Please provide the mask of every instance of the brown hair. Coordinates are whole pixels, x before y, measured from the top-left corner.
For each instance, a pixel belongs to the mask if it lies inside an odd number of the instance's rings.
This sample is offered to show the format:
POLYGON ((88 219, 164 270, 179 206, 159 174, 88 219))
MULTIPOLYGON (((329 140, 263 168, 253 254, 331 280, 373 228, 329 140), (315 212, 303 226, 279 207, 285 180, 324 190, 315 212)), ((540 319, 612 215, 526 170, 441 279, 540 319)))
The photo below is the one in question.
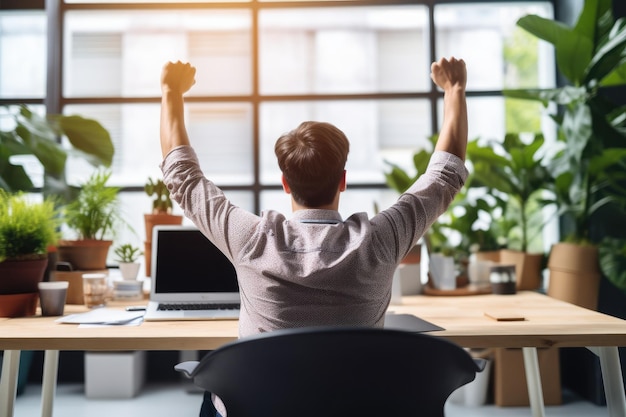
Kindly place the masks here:
POLYGON ((275 144, 275 153, 277 157, 279 166, 291 191, 292 196, 297 203, 307 207, 318 207, 332 203, 339 184, 342 179, 349 150, 349 142, 344 133, 331 123, 307 121, 302 123, 295 129, 281 136, 275 144))

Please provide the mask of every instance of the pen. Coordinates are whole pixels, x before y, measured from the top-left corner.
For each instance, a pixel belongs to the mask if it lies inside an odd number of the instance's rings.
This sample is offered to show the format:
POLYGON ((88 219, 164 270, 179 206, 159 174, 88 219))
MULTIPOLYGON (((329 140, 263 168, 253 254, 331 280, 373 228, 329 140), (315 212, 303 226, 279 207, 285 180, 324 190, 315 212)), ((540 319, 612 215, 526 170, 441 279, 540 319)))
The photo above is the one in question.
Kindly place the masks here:
POLYGON ((129 306, 124 309, 127 311, 145 311, 146 309, 146 307, 144 306, 129 306))

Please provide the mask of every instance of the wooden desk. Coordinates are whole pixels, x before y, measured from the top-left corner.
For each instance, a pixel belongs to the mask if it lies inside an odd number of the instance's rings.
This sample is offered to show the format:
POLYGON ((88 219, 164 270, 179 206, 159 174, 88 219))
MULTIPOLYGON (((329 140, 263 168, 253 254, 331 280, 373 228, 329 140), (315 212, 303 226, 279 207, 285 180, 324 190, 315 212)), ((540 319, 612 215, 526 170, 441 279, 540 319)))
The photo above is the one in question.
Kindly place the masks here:
MULTIPOLYGON (((419 296, 403 297, 401 305, 390 305, 389 311, 415 315, 440 326, 446 330, 431 333, 467 347, 514 347, 523 348, 532 413, 536 417, 545 415, 536 351, 537 347, 587 347, 599 356, 603 373, 609 417, 626 417, 626 402, 617 346, 626 346, 626 321, 568 304, 537 293, 523 292, 516 295, 481 295, 461 297, 443 297, 419 296), (499 322, 485 316, 484 312, 518 313, 526 319, 522 321, 499 322)), ((32 317, 0 321, 0 349, 5 350, 0 397, 0 417, 12 417, 20 350, 46 350, 42 398, 42 417, 51 416, 57 370, 58 350, 210 350, 237 339, 237 321, 157 322, 145 322, 139 326, 129 327, 80 328, 76 325, 56 324, 54 318, 32 317)), ((66 313, 81 311, 82 307, 68 306, 66 313)))

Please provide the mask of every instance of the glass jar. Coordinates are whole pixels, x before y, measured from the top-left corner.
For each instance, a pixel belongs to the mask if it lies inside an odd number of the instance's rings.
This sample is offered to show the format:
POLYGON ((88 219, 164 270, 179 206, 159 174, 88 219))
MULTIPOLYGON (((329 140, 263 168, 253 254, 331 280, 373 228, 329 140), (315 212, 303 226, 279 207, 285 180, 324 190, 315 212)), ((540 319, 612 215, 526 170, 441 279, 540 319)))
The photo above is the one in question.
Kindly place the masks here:
POLYGON ((491 266, 490 281, 492 288, 492 292, 495 294, 516 294, 516 276, 515 265, 504 265, 500 264, 491 266))

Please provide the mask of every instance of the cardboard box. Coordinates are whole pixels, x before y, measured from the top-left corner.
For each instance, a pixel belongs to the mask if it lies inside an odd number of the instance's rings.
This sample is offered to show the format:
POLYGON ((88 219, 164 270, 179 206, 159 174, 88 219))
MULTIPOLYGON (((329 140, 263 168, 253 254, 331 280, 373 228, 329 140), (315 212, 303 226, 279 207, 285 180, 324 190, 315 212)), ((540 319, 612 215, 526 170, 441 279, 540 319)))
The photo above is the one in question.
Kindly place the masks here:
MULTIPOLYGON (((494 401, 497 406, 529 406, 528 389, 524 364, 522 349, 496 348, 494 363, 494 401)), ((562 401, 562 394, 560 372, 559 348, 538 348, 537 352, 544 400, 544 405, 560 405, 562 401)))
POLYGON ((85 392, 87 398, 104 398, 108 399, 131 398, 139 393, 145 382, 146 364, 146 351, 124 351, 122 352, 85 352, 85 392))
POLYGON ((80 305, 84 304, 83 287, 83 282, 82 275, 89 273, 104 273, 108 275, 109 271, 107 270, 100 270, 86 271, 80 270, 78 271, 55 271, 51 278, 52 281, 68 281, 69 283, 66 299, 66 304, 76 304, 80 305))

